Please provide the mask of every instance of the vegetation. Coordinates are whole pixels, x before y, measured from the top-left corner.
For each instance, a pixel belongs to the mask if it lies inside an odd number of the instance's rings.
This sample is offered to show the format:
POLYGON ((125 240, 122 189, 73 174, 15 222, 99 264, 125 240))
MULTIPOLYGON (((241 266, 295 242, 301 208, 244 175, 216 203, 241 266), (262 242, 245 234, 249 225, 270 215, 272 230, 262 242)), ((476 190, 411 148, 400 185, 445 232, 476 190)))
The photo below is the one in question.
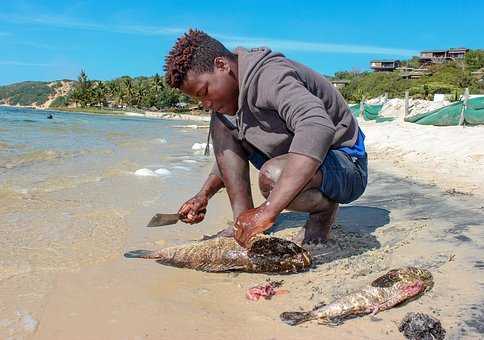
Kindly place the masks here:
POLYGON ((12 105, 20 105, 27 106, 36 103, 40 104, 46 102, 49 96, 56 91, 48 85, 50 82, 25 81, 27 82, 23 82, 5 86, 0 86, 0 102, 12 105))
MULTIPOLYGON (((471 73, 484 68, 484 50, 472 50, 466 53, 464 60, 447 62, 443 64, 437 64, 430 67, 431 74, 424 76, 419 79, 403 79, 398 72, 385 73, 381 72, 365 72, 351 71, 337 72, 333 78, 350 81, 341 91, 344 97, 349 101, 359 101, 363 98, 373 98, 387 93, 389 97, 403 97, 407 89, 414 98, 431 99, 435 93, 451 94, 455 101, 463 92, 464 88, 468 87, 471 93, 484 93, 484 81, 476 78, 471 73)), ((151 77, 133 77, 125 76, 109 81, 90 80, 85 71, 81 70, 78 79, 74 82, 71 90, 64 96, 57 96, 49 106, 64 109, 68 108, 79 111, 111 112, 123 110, 171 110, 183 112, 189 104, 197 104, 177 90, 170 88, 166 83, 163 77, 157 74, 151 77)), ((24 105, 43 104, 61 87, 63 83, 35 82, 30 81, 0 87, 0 103, 5 103, 13 105, 24 105)), ((415 68, 419 67, 419 59, 415 57, 406 61, 402 61, 403 66, 415 68)))
MULTIPOLYGON (((406 90, 409 90, 410 95, 416 98, 431 99, 435 93, 451 94, 454 99, 458 98, 467 86, 471 93, 484 93, 484 82, 477 79, 470 73, 484 67, 484 50, 472 50, 467 53, 463 61, 452 61, 442 64, 437 64, 430 67, 431 74, 424 76, 419 79, 403 79, 398 72, 337 72, 333 79, 345 79, 351 81, 341 91, 344 97, 349 101, 359 101, 363 98, 373 98, 381 95, 387 93, 390 98, 395 97, 403 97, 406 90)), ((418 58, 415 57, 407 61, 403 61, 402 65, 415 68, 419 67, 418 58)))
POLYGON ((124 76, 110 81, 100 81, 90 80, 84 70, 81 71, 74 88, 68 96, 62 100, 59 100, 53 103, 56 107, 68 106, 72 104, 76 107, 86 108, 89 107, 123 109, 129 108, 142 109, 150 109, 157 110, 166 109, 183 110, 180 106, 181 102, 187 105, 191 100, 182 93, 167 86, 163 78, 156 74, 152 77, 140 77, 132 78, 128 76, 124 76))

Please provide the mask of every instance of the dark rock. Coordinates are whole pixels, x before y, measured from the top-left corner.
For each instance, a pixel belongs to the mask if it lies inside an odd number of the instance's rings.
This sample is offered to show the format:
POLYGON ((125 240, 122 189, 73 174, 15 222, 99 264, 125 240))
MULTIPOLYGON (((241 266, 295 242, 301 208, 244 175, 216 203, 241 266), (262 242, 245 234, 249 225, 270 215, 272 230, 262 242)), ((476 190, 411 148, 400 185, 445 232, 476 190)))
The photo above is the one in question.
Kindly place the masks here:
POLYGON ((401 322, 399 326, 399 330, 407 339, 416 340, 431 340, 435 339, 440 340, 444 339, 446 332, 442 326, 440 321, 426 314, 421 313, 417 313, 409 312, 404 318, 401 322))

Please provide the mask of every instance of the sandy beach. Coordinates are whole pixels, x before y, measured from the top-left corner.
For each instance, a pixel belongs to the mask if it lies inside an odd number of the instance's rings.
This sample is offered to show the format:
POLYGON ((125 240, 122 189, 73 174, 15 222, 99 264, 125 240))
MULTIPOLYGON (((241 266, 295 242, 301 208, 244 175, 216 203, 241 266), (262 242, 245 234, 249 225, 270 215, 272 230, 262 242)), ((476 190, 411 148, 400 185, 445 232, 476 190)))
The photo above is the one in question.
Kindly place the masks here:
MULTIPOLYGON (((403 339, 396 326, 407 312, 424 312, 440 319, 450 339, 479 339, 484 335, 484 284, 482 250, 484 246, 484 211, 483 200, 484 148, 479 142, 484 134, 484 127, 432 127, 396 122, 375 123, 360 122, 366 135, 370 172, 368 189, 360 199, 351 204, 342 206, 330 242, 311 249, 317 266, 306 273, 271 277, 284 280, 283 288, 290 292, 267 301, 249 302, 245 296, 246 288, 268 279, 269 275, 240 273, 212 274, 162 266, 153 261, 125 259, 121 254, 132 249, 153 249, 190 242, 220 229, 233 219, 224 190, 216 195, 210 203, 206 220, 195 226, 182 225, 153 229, 143 227, 155 212, 175 212, 182 200, 196 192, 210 168, 210 161, 200 161, 195 169, 183 175, 182 185, 147 176, 133 184, 132 177, 119 175, 119 171, 132 171, 148 164, 159 162, 145 154, 141 160, 129 158, 149 147, 132 144, 116 166, 103 171, 104 177, 98 181, 85 167, 75 183, 58 181, 54 190, 3 193, 0 217, 4 223, 23 223, 26 229, 63 225, 67 228, 82 224, 89 232, 59 234, 65 239, 44 243, 41 237, 22 243, 22 248, 3 250, 2 254, 0 325, 0 337, 18 339, 223 339, 228 337, 237 339, 403 339), (329 327, 312 322, 294 328, 279 321, 279 313, 290 310, 309 309, 320 302, 328 302, 364 285, 390 269, 406 265, 422 266, 432 271, 435 287, 415 301, 379 314, 375 318, 363 317, 345 321, 340 327, 329 327), (24 222, 21 215, 24 210, 39 218, 24 222)), ((289 237, 305 222, 305 214, 283 212, 273 230, 274 235, 289 237)), ((192 140, 203 141, 205 130, 187 128, 183 133, 192 140)), ((256 204, 263 201, 254 186, 256 204)), ((6 230, 1 236, 15 238, 6 230)), ((253 184, 258 173, 252 171, 253 184)), ((190 122, 194 125, 206 124, 202 122, 190 122)))

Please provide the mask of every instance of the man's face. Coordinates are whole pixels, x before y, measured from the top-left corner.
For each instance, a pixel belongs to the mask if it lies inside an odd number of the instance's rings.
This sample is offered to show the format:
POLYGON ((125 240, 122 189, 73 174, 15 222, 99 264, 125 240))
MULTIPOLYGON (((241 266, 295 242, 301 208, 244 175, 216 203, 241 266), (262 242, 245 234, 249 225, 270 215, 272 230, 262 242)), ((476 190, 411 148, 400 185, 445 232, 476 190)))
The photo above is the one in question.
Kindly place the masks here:
POLYGON ((233 115, 237 112, 238 106, 238 83, 236 73, 230 66, 228 61, 223 58, 216 58, 214 64, 214 68, 213 72, 200 73, 200 74, 190 71, 187 73, 186 78, 180 89, 186 94, 201 101, 204 108, 210 110, 224 114, 233 115))

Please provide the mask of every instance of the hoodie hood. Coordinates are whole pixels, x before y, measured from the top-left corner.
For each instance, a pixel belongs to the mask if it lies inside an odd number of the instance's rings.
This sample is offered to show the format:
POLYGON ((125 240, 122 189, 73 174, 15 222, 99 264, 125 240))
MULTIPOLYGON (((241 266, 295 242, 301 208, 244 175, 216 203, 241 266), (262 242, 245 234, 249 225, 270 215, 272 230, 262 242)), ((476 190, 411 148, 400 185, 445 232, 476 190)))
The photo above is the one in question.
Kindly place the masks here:
POLYGON ((276 52, 272 52, 272 50, 266 47, 247 49, 240 47, 235 49, 234 53, 238 55, 238 71, 239 85, 238 106, 238 110, 236 116, 236 125, 238 129, 238 139, 243 140, 245 135, 244 118, 244 105, 246 101, 249 87, 260 70, 266 62, 275 57, 283 57, 283 54, 276 52))
POLYGON ((284 55, 278 52, 274 52, 270 49, 266 47, 247 49, 241 47, 237 47, 234 52, 238 57, 238 76, 239 80, 238 113, 240 112, 246 98, 248 89, 253 80, 262 66, 270 59, 276 57, 284 57, 284 55))

